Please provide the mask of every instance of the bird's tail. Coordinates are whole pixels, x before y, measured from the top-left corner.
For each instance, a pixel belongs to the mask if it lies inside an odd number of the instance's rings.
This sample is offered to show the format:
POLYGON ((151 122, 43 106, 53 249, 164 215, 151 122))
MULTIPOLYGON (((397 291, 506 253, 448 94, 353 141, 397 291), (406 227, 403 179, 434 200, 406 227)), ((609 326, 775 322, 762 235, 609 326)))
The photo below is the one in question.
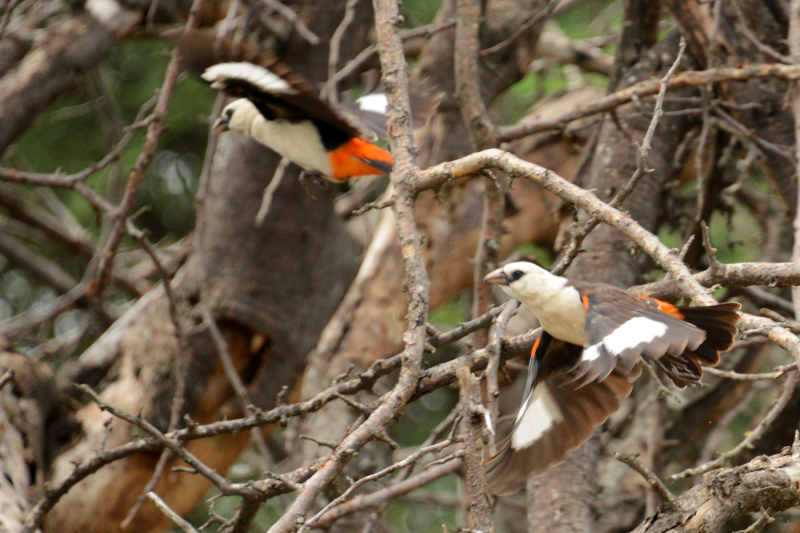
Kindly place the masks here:
POLYGON ((719 353, 730 349, 733 345, 735 336, 738 330, 736 325, 740 317, 738 313, 741 305, 734 301, 710 306, 700 307, 681 307, 677 310, 682 316, 683 320, 705 331, 706 337, 702 344, 694 350, 687 349, 681 354, 666 354, 654 362, 659 369, 678 387, 697 384, 703 376, 702 366, 716 366, 720 360, 719 353))

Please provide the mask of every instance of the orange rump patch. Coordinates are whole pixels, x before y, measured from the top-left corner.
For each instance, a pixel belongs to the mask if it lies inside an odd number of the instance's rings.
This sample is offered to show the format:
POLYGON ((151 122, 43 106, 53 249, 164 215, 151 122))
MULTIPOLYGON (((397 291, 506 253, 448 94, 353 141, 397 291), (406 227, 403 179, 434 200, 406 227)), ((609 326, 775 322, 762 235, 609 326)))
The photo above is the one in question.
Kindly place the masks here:
POLYGON ((588 296, 582 296, 581 299, 583 303, 584 308, 588 311, 589 309, 589 300, 588 296))
POLYGON ((384 175, 390 172, 393 162, 392 156, 380 147, 356 137, 353 137, 347 143, 328 153, 333 170, 333 179, 337 181, 344 181, 352 177, 371 175, 384 175))
POLYGON ((658 304, 658 310, 681 320, 684 320, 684 315, 679 311, 677 307, 669 303, 660 300, 655 298, 641 297, 644 299, 652 300, 658 304))

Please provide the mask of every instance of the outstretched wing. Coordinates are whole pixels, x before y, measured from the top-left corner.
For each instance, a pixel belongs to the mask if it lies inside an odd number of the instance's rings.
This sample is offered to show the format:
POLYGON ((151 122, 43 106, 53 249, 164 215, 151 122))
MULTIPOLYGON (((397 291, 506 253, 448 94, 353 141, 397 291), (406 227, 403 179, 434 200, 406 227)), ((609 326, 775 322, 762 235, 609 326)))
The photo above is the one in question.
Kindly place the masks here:
POLYGON ((182 34, 178 41, 184 64, 225 93, 238 98, 246 98, 254 103, 261 113, 269 120, 279 119, 292 120, 311 119, 326 137, 326 133, 345 135, 344 140, 336 139, 340 144, 352 137, 359 137, 366 140, 377 140, 376 133, 360 121, 354 113, 321 100, 312 85, 268 51, 260 49, 256 43, 251 41, 238 41, 228 37, 219 39, 211 32, 196 30, 182 34))
POLYGON ((680 355, 687 349, 696 350, 705 339, 705 332, 674 314, 660 310, 657 301, 637 298, 620 289, 604 285, 583 284, 577 287, 581 294, 587 311, 586 330, 590 338, 572 373, 573 379, 586 383, 593 381, 601 381, 613 371, 619 363, 624 370, 630 370, 643 356, 655 361, 667 354, 680 355))
POLYGON ((719 360, 719 352, 731 348, 737 329, 739 303, 732 302, 703 307, 677 307, 657 299, 636 297, 623 290, 604 285, 582 284, 579 288, 587 310, 586 330, 589 335, 589 341, 572 373, 573 379, 583 382, 601 381, 619 365, 625 370, 629 370, 643 357, 654 363, 679 387, 698 382, 702 375, 701 364, 716 365, 719 360))
POLYGON ((263 67, 248 62, 230 62, 212 65, 201 76, 214 87, 235 98, 245 98, 253 103, 263 116, 268 120, 286 120, 292 122, 311 120, 319 129, 323 143, 330 149, 345 143, 350 138, 357 137, 373 140, 377 138, 375 133, 364 128, 358 128, 344 113, 319 99, 315 94, 263 67))
POLYGON ((499 494, 509 494, 523 488, 529 475, 561 460, 567 452, 577 447, 591 436, 593 430, 618 409, 620 400, 630 394, 633 382, 639 374, 639 367, 626 374, 621 368, 613 372, 602 382, 594 382, 581 386, 571 380, 566 371, 573 366, 580 356, 582 347, 560 341, 543 332, 534 346, 523 404, 516 417, 505 417, 498 422, 498 434, 510 433, 501 443, 498 453, 487 461, 487 476, 492 492, 499 494))

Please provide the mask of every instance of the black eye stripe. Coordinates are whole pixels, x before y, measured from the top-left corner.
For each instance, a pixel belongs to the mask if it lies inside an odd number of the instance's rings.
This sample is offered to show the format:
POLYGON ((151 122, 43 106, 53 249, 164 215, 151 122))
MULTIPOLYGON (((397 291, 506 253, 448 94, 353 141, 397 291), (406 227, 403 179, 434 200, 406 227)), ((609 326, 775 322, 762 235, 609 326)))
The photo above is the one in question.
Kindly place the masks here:
POLYGON ((524 274, 524 272, 520 270, 514 270, 509 277, 513 281, 519 280, 524 274))

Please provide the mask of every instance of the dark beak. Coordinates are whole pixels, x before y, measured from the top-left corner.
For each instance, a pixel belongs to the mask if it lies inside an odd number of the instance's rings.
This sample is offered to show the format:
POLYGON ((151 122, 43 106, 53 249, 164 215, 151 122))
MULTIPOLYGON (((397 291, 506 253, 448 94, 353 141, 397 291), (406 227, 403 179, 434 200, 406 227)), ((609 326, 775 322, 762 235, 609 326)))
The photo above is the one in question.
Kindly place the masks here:
POLYGON ((505 273, 501 267, 487 274, 484 278, 483 281, 488 283, 502 285, 508 285, 508 281, 505 273))
POLYGON ((228 117, 222 115, 215 121, 212 127, 214 134, 220 134, 228 130, 228 117))

